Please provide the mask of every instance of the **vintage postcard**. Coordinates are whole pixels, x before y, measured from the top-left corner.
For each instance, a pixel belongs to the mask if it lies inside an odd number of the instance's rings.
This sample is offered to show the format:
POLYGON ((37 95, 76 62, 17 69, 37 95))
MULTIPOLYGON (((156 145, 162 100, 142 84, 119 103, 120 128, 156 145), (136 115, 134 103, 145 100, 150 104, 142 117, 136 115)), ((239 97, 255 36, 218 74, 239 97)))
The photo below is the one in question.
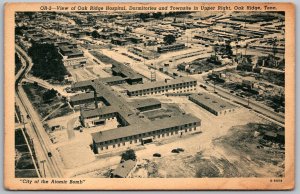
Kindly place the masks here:
POLYGON ((6 3, 5 8, 5 100, 5 188, 13 190, 258 190, 288 190, 294 188, 295 82, 295 14, 294 5, 290 3, 6 3))

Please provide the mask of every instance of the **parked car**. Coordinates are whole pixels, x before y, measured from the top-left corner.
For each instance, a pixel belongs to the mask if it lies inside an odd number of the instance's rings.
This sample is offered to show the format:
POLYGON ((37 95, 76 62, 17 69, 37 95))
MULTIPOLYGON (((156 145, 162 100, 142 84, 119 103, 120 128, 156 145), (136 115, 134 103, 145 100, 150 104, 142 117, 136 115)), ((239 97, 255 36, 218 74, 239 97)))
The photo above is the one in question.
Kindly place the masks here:
POLYGON ((153 157, 161 157, 161 154, 157 153, 155 153, 154 152, 153 157))
POLYGON ((180 152, 184 152, 184 149, 182 148, 178 148, 176 149, 180 152))
POLYGON ((170 152, 175 153, 179 153, 181 152, 176 149, 174 149, 170 152))

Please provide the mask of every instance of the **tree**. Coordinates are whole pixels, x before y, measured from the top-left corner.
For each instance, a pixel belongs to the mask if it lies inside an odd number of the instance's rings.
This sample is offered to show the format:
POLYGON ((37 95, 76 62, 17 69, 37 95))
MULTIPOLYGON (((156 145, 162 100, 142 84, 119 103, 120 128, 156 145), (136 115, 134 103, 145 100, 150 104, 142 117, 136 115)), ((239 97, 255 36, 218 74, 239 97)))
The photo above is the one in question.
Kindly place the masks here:
POLYGON ((225 49, 225 53, 229 56, 232 56, 233 54, 231 43, 230 41, 226 41, 225 49))
POLYGON ((68 73, 64 65, 62 60, 62 56, 59 53, 57 48, 52 44, 45 44, 35 43, 29 48, 28 52, 32 59, 33 65, 31 71, 34 76, 39 77, 43 79, 51 79, 59 81, 63 81, 64 80, 64 76, 68 74, 68 73))
POLYGON ((149 19, 149 14, 147 13, 141 13, 140 12, 139 17, 142 21, 145 21, 148 17, 149 19))
POLYGON ((134 150, 130 149, 128 150, 125 151, 127 152, 122 153, 121 157, 121 161, 132 160, 136 160, 136 155, 134 150))
POLYGON ((169 45, 177 41, 176 40, 176 39, 174 35, 169 34, 169 35, 164 36, 163 40, 165 44, 169 45))
POLYGON ((153 18, 158 19, 160 19, 162 17, 162 13, 160 12, 157 12, 153 13, 153 18))
POLYGON ((95 38, 99 38, 100 37, 100 33, 99 35, 98 31, 94 30, 91 34, 92 37, 95 38))
POLYGON ((44 102, 49 101, 52 99, 57 95, 57 91, 53 89, 49 90, 47 90, 43 95, 42 97, 44 102))

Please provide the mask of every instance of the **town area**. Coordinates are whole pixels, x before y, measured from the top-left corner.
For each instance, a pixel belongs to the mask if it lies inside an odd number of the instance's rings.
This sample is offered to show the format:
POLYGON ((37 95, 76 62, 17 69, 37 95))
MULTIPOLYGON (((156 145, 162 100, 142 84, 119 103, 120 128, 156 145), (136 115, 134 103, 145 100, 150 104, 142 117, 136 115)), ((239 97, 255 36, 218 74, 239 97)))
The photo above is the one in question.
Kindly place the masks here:
POLYGON ((15 17, 15 155, 15 177, 50 177, 67 178, 71 177, 116 178, 176 178, 187 177, 191 178, 224 177, 283 177, 285 168, 285 19, 284 12, 234 12, 230 11, 206 12, 192 12, 188 11, 139 13, 141 12, 18 12, 15 17))

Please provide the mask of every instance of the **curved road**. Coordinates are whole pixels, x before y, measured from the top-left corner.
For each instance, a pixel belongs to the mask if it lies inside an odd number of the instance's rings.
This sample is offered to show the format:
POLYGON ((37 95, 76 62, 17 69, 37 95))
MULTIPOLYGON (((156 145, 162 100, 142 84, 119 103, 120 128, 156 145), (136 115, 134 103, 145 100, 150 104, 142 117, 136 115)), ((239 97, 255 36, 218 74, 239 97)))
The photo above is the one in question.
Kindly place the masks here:
POLYGON ((50 177, 55 178, 62 177, 62 173, 57 162, 59 159, 57 155, 53 152, 51 152, 50 145, 52 144, 40 119, 33 107, 21 85, 23 79, 27 77, 27 75, 31 68, 33 64, 30 58, 23 49, 16 45, 16 51, 27 61, 27 65, 20 74, 19 71, 16 77, 16 94, 17 102, 19 102, 19 105, 23 111, 23 115, 27 115, 30 117, 25 119, 29 123, 33 130, 33 131, 38 139, 40 149, 41 153, 37 153, 43 158, 38 158, 41 160, 45 160, 46 162, 44 167, 46 168, 46 175, 42 174, 47 178, 50 177), (52 157, 49 157, 48 154, 50 152, 52 153, 52 157))

